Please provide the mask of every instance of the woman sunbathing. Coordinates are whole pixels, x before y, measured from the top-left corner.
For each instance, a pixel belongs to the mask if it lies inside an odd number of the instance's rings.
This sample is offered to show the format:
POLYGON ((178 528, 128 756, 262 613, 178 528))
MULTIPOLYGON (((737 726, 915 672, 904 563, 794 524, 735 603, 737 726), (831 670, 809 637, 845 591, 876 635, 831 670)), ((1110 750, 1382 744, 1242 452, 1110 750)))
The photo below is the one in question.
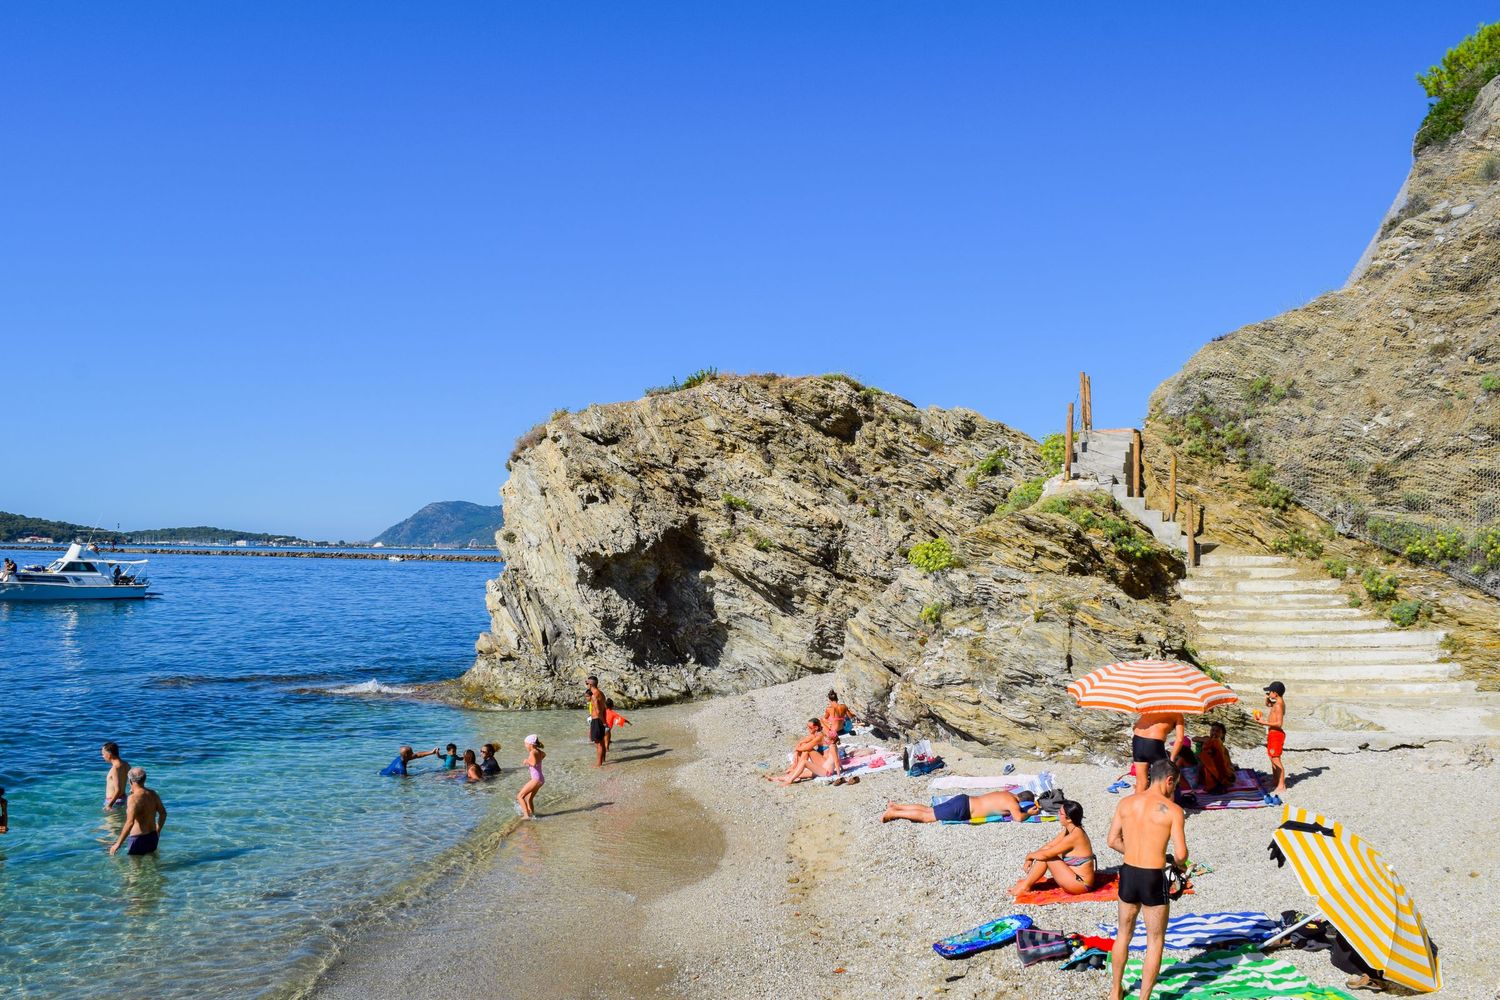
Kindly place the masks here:
POLYGON ((1021 822, 1039 812, 1032 792, 1022 791, 1019 796, 1008 791, 997 791, 975 796, 956 795, 933 807, 916 804, 890 803, 881 818, 882 823, 902 819, 920 823, 947 821, 961 822, 984 819, 991 815, 1008 814, 1013 822, 1021 822))
POLYGON ((1236 772, 1225 745, 1226 730, 1222 724, 1215 722, 1210 726, 1210 735, 1200 742, 1198 759, 1200 768, 1199 775, 1201 787, 1206 791, 1217 794, 1227 791, 1234 784, 1236 772))
POLYGON ((788 785, 814 777, 827 775, 831 772, 823 751, 825 734, 820 719, 809 719, 807 723, 807 734, 794 747, 792 764, 783 775, 772 777, 768 776, 767 780, 788 785))
POLYGON ((1062 830, 1052 841, 1027 855, 1023 862, 1024 876, 1006 892, 1015 897, 1030 890, 1040 881, 1050 874, 1055 884, 1069 894, 1080 895, 1093 889, 1096 882, 1096 860, 1091 842, 1082 826, 1083 810, 1081 804, 1070 800, 1064 800, 1058 812, 1062 830))

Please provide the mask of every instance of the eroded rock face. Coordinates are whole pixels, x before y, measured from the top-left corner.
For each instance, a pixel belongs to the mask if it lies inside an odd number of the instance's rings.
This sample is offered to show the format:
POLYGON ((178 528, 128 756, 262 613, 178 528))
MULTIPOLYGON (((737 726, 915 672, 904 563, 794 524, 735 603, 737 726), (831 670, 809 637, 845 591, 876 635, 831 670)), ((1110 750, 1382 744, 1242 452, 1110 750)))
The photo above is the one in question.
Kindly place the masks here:
POLYGON ((919 410, 901 399, 837 378, 720 378, 692 389, 588 409, 549 421, 541 440, 516 457, 502 492, 507 527, 498 538, 507 569, 487 587, 492 628, 478 639, 476 664, 460 681, 465 696, 512 706, 575 704, 584 675, 597 673, 615 698, 638 705, 763 686, 834 668, 844 653, 847 620, 898 577, 908 546, 939 537, 956 540, 1002 501, 1010 487, 1043 471, 1036 442, 968 410, 919 410), (979 476, 976 465, 996 451, 1008 456, 997 473, 979 476))

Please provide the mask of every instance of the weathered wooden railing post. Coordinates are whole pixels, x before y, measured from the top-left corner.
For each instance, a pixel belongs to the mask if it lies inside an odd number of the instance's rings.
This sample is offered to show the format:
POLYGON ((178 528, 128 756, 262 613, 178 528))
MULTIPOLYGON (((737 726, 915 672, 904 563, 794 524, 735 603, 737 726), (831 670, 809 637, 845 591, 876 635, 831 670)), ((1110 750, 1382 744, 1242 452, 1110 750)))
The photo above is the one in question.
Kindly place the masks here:
POLYGON ((1144 495, 1142 479, 1143 469, 1142 438, 1140 430, 1132 430, 1131 449, 1130 453, 1131 463, 1129 472, 1131 487, 1129 496, 1140 497, 1144 495))
POLYGON ((1177 498, 1177 458, 1174 452, 1170 459, 1169 472, 1169 495, 1167 519, 1175 523, 1178 505, 1177 498))
POLYGON ((1080 418, 1080 431, 1086 431, 1090 429, 1089 420, 1090 415, 1089 404, 1089 381, 1086 373, 1080 372, 1079 392, 1080 418))
POLYGON ((1071 481, 1071 469, 1074 441, 1074 416, 1075 404, 1070 402, 1067 407, 1067 420, 1065 436, 1065 451, 1063 467, 1063 482, 1071 481))

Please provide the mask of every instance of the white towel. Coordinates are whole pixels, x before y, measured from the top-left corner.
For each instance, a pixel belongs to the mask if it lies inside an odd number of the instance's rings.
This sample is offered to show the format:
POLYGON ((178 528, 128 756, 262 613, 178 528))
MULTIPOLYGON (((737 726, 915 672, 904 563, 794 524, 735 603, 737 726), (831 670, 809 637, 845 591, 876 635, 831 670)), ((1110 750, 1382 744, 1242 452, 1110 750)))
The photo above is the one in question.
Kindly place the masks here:
POLYGON ((933 779, 929 784, 929 788, 933 790, 994 789, 1012 787, 1033 792, 1036 796, 1054 788, 1054 776, 1050 771, 1035 775, 1013 773, 1008 775, 976 776, 947 775, 933 779))

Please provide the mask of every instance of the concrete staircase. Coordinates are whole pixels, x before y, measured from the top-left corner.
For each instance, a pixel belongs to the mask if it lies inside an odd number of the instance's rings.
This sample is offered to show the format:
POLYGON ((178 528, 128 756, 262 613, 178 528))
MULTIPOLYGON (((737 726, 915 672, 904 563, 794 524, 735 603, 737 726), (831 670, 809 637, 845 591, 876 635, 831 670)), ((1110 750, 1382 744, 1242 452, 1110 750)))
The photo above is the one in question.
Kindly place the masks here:
MULTIPOLYGON (((1178 590, 1200 623, 1201 658, 1220 670, 1248 708, 1259 706, 1261 689, 1275 679, 1288 687, 1288 746, 1293 749, 1381 749, 1447 740, 1500 743, 1500 696, 1478 693, 1474 682, 1460 680, 1461 668, 1445 659, 1440 630, 1403 630, 1361 608, 1351 608, 1338 582, 1286 557, 1229 552, 1206 541, 1197 567, 1191 567, 1178 590)), ((1073 471, 1076 479, 1095 480, 1163 544, 1184 553, 1188 547, 1182 527, 1127 493, 1130 430, 1082 432, 1077 440, 1073 471)))

